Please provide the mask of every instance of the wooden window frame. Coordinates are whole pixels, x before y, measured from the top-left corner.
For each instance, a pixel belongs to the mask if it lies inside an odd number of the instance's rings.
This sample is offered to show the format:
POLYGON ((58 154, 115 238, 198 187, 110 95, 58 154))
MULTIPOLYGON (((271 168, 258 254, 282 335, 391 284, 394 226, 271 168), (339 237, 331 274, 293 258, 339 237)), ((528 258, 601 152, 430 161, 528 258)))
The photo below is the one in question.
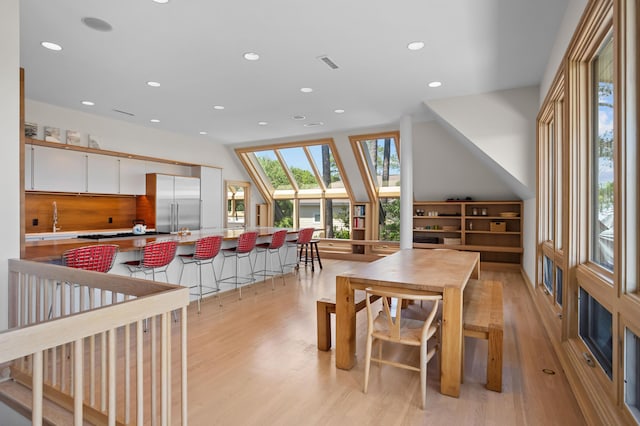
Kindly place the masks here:
POLYGON ((254 182, 261 196, 269 206, 269 224, 274 222, 274 201, 279 200, 293 200, 294 228, 299 225, 299 200, 306 199, 321 199, 321 212, 322 226, 325 227, 324 207, 326 199, 338 199, 347 200, 352 203, 353 197, 350 185, 334 141, 332 138, 282 143, 244 147, 235 149, 236 154, 254 182), (319 184, 319 189, 300 189, 297 182, 291 173, 289 167, 279 150, 290 148, 302 148, 319 184), (261 151, 273 151, 278 161, 284 169, 286 175, 292 186, 292 190, 275 190, 261 170, 250 157, 253 153, 261 151), (308 148, 312 146, 320 146, 322 145, 329 146, 339 172, 341 180, 344 186, 344 190, 338 190, 326 187, 319 170, 308 148))

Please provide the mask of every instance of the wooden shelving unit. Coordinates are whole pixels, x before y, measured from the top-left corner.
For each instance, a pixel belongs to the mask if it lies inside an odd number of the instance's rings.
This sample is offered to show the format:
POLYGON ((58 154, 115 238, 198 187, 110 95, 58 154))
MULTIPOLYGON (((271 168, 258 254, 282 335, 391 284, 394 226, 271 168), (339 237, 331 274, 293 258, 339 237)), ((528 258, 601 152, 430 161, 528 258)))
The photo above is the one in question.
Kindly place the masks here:
POLYGON ((522 201, 466 201, 440 202, 418 201, 414 203, 413 222, 413 234, 414 248, 447 248, 480 252, 482 261, 506 266, 510 265, 519 267, 523 253, 522 242, 522 201))
MULTIPOLYGON (((370 203, 353 202, 352 206, 351 225, 351 236, 352 240, 369 240, 371 237, 371 218, 370 203)), ((352 254, 367 254, 370 246, 362 244, 364 245, 352 244, 352 254)))

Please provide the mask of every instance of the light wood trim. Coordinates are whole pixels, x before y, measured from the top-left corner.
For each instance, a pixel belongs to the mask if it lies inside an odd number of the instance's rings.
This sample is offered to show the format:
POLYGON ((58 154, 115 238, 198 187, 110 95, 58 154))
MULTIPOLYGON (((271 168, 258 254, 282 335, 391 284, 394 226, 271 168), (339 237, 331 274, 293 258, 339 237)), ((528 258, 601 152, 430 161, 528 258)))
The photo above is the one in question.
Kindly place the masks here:
MULTIPOLYGON (((294 201, 294 225, 296 225, 298 219, 298 200, 304 198, 310 198, 323 200, 327 198, 345 198, 335 193, 328 194, 328 190, 322 181, 320 174, 313 159, 308 150, 308 146, 329 145, 332 154, 339 172, 345 189, 346 197, 352 201, 353 197, 351 187, 342 162, 334 141, 331 137, 326 139, 283 143, 237 148, 235 150, 236 154, 249 174, 261 194, 264 201, 271 206, 273 206, 275 199, 285 199, 294 201), (304 149, 307 158, 313 169, 316 178, 319 182, 321 190, 316 194, 299 194, 300 191, 296 183, 278 150, 290 148, 295 148, 300 147, 304 149), (293 190, 289 193, 275 195, 275 189, 263 179, 263 174, 249 157, 255 151, 273 150, 277 158, 291 182, 293 190)), ((274 219, 274 209, 269 207, 269 223, 273 223, 274 219)))
POLYGON ((20 102, 19 149, 19 192, 20 204, 19 208, 20 218, 20 258, 24 258, 25 254, 25 226, 26 222, 25 215, 25 136, 24 128, 25 118, 25 104, 24 100, 25 94, 25 78, 24 69, 20 67, 20 102))
MULTIPOLYGON (((249 222, 251 217, 250 208, 252 204, 251 191, 251 183, 247 181, 233 180, 224 180, 224 187, 224 219, 225 227, 228 227, 228 209, 227 205, 228 201, 228 186, 242 186, 244 189, 244 218, 246 226, 251 226, 249 222)), ((260 226, 260 224, 256 223, 255 226, 260 226)))

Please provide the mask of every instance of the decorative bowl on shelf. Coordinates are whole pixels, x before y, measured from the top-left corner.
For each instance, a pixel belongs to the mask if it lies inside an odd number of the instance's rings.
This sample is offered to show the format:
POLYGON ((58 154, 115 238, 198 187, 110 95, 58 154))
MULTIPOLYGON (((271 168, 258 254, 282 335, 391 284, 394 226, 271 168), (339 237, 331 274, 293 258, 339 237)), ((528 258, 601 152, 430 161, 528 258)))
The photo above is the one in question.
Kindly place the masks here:
POLYGON ((499 215, 500 217, 509 218, 514 218, 519 216, 519 213, 517 212, 500 212, 499 215))

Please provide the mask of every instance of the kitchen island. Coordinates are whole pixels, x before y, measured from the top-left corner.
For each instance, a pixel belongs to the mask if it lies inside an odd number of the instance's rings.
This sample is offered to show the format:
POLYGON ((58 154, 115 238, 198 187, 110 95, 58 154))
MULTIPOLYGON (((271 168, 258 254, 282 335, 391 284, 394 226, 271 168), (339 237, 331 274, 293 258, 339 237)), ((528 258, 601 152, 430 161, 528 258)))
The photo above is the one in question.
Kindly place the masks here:
MULTIPOLYGON (((279 228, 269 227, 258 227, 256 228, 234 228, 224 229, 214 228, 191 231, 186 235, 178 235, 177 233, 108 238, 97 239, 79 238, 80 237, 54 240, 29 241, 25 243, 25 259, 44 262, 60 263, 63 254, 66 250, 83 246, 102 244, 113 244, 118 245, 119 251, 113 267, 109 273, 124 275, 131 274, 123 262, 140 259, 143 247, 148 243, 158 240, 178 240, 178 254, 192 253, 194 244, 199 238, 214 235, 222 235, 224 239, 222 248, 233 247, 239 235, 249 230, 259 231, 258 243, 269 241, 269 237, 279 228)), ((197 280, 197 268, 185 268, 183 279, 179 282, 180 274, 182 265, 180 260, 175 259, 168 268, 167 273, 169 283, 187 285, 193 285, 197 280)), ((291 263, 295 261, 296 251, 287 252, 286 247, 282 247, 281 252, 282 263, 291 263)), ((214 266, 219 279, 221 279, 222 255, 219 255, 214 262, 214 266)), ((203 268, 203 281, 212 283, 213 277, 210 268, 203 268)), ((229 275, 234 269, 233 265, 225 265, 225 276, 229 275)), ((79 235, 97 233, 94 229, 88 232, 78 232, 79 235)), ((297 234, 297 230, 290 229, 291 239, 297 234)), ((138 278, 143 278, 142 274, 138 274, 138 278)), ((243 267, 245 262, 241 262, 243 267)), ((162 281, 165 276, 161 276, 162 281)))
MULTIPOLYGON (((25 259, 39 261, 55 261, 60 260, 63 252, 69 249, 90 245, 101 244, 117 244, 121 253, 125 252, 138 251, 148 243, 158 240, 177 240, 180 246, 193 245, 198 238, 214 235, 222 235, 225 242, 224 247, 232 246, 240 234, 248 230, 255 230, 259 232, 259 238, 264 239, 270 236, 279 228, 269 227, 258 227, 256 228, 229 228, 223 229, 213 228, 190 231, 188 235, 178 235, 177 233, 148 235, 144 234, 136 236, 97 239, 80 237, 57 239, 46 239, 35 241, 26 241, 25 246, 25 259)), ((74 232, 79 235, 104 233, 104 230, 92 230, 90 231, 74 232)), ((295 229, 288 232, 293 235, 298 234, 295 229)))

